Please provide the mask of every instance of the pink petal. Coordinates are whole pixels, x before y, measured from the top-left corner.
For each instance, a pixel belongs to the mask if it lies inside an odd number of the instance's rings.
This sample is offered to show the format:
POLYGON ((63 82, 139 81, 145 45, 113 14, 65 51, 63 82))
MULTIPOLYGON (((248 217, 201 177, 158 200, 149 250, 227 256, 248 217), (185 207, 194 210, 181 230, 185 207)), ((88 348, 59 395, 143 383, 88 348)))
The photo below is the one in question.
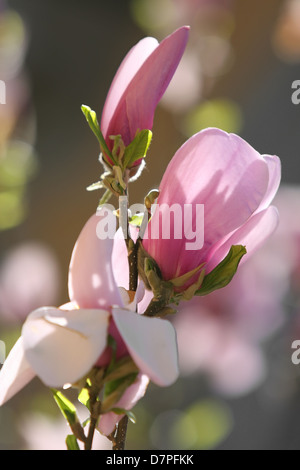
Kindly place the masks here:
POLYGON ((267 190, 265 195, 259 207, 259 211, 260 210, 266 209, 271 203, 277 192, 280 184, 281 178, 281 164, 280 159, 276 156, 264 155, 263 157, 266 162, 268 166, 269 172, 269 182, 267 190))
POLYGON ((162 386, 168 386, 175 382, 178 376, 178 364, 176 334, 174 328, 168 321, 156 318, 151 318, 131 312, 127 310, 114 308, 112 312, 115 323, 134 361, 141 371, 149 377, 156 384, 162 386))
MULTIPOLYGON (((127 250, 123 234, 121 229, 118 229, 115 236, 114 241, 112 257, 112 266, 115 279, 118 286, 123 288, 127 290, 129 289, 129 270, 128 263, 127 250)), ((146 309, 150 302, 153 296, 152 291, 145 290, 142 281, 139 282, 136 295, 134 305, 132 305, 131 310, 137 302, 138 307, 137 311, 142 314, 146 309)), ((130 228, 132 240, 136 241, 138 235, 138 231, 135 227, 131 226, 130 228)), ((128 299, 128 294, 123 293, 120 294, 124 296, 123 301, 123 305, 129 308, 124 301, 124 297, 128 299)))
POLYGON ((127 249, 123 234, 120 227, 117 231, 114 239, 112 255, 112 267, 115 279, 118 286, 126 289, 127 291, 129 288, 129 269, 128 262, 127 249))
POLYGON ((139 313, 143 314, 146 310, 148 306, 153 298, 153 292, 145 289, 144 295, 140 302, 138 304, 138 313, 139 313))
POLYGON ((123 305, 120 294, 113 275, 111 256, 112 258, 113 240, 109 238, 103 239, 99 239, 97 235, 97 227, 99 223, 106 215, 105 211, 109 210, 105 208, 92 216, 86 224, 80 234, 73 251, 70 265, 69 276, 69 294, 71 301, 75 302, 82 308, 109 308, 113 305, 123 305))
MULTIPOLYGON (((129 275, 128 256, 127 249, 123 233, 120 227, 116 232, 114 239, 112 255, 112 267, 115 279, 118 286, 129 290, 129 275)), ((133 241, 136 242, 138 235, 138 228, 134 226, 130 225, 130 235, 133 241)))
MULTIPOLYGON (((144 396, 149 383, 149 378, 143 374, 139 374, 137 378, 133 384, 126 390, 120 400, 116 403, 115 408, 121 408, 127 410, 131 410, 142 397, 144 396)), ((117 423, 121 420, 124 415, 118 415, 112 412, 101 415, 99 423, 98 428, 102 434, 107 435, 112 433, 117 423)))
POLYGON ((21 336, 13 347, 4 363, 0 373, 0 405, 2 405, 11 398, 30 382, 35 377, 35 373, 27 361, 24 354, 23 340, 21 336))
POLYGON ((146 38, 142 44, 138 44, 125 60, 109 94, 109 103, 105 106, 105 110, 101 125, 104 137, 108 143, 112 146, 108 139, 109 135, 121 135, 126 146, 134 139, 137 130, 152 129, 155 109, 175 72, 186 46, 189 31, 189 27, 182 27, 166 38, 156 47, 153 39, 146 38), (143 61, 141 54, 144 46, 146 59, 143 61), (107 106, 111 106, 109 112, 107 106))
POLYGON ((104 135, 107 135, 107 130, 114 113, 123 94, 134 77, 146 60, 156 48, 159 44, 157 40, 151 37, 147 37, 138 42, 128 53, 123 60, 113 80, 108 93, 103 109, 101 121, 101 128, 104 135))
POLYGON ((263 244, 265 240, 269 238, 276 229, 278 225, 279 221, 278 211, 274 206, 270 206, 269 208, 255 214, 241 227, 234 232, 214 253, 210 260, 208 262, 205 268, 207 273, 208 273, 222 261, 228 253, 232 245, 245 245, 248 253, 241 259, 241 264, 263 244))
MULTIPOLYGON (((184 204, 204 204, 204 247, 200 250, 186 250, 187 238, 175 239, 171 230, 171 239, 162 239, 161 232, 159 240, 151 238, 151 230, 161 224, 159 211, 156 211, 149 224, 148 237, 143 243, 147 251, 158 263, 166 280, 190 271, 206 260, 206 256, 211 247, 240 226, 256 211, 264 197, 268 186, 269 177, 268 166, 263 157, 259 154, 246 142, 238 136, 216 129, 211 128, 202 131, 192 137, 178 150, 168 166, 160 185, 160 195, 158 199, 158 205, 166 204, 170 207, 174 204, 178 204, 183 210, 184 204)), ((169 209, 163 209, 162 219, 167 219, 163 212, 169 209)))

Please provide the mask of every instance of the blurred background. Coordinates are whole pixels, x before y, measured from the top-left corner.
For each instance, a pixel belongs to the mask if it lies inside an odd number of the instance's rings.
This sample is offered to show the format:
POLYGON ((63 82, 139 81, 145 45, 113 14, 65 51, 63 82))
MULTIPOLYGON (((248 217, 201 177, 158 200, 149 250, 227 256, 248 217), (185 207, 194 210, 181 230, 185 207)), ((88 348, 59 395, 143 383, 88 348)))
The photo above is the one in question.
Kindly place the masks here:
MULTIPOLYGON (((8 352, 20 334, 22 324, 30 311, 42 305, 59 305, 67 301, 67 272, 73 246, 83 225, 96 208, 99 194, 87 192, 85 188, 97 180, 102 171, 98 159, 98 145, 80 110, 81 103, 88 105, 100 115, 112 79, 126 52, 146 34, 161 39, 183 24, 191 25, 190 40, 181 64, 156 112, 153 131, 154 137, 143 174, 130 190, 136 202, 142 202, 147 191, 158 186, 164 170, 176 150, 189 136, 205 127, 214 126, 239 134, 261 153, 280 155, 283 168, 282 186, 276 198, 281 217, 280 227, 270 241, 241 268, 230 286, 184 307, 176 318, 181 366, 181 377, 175 385, 166 389, 150 386, 145 398, 134 408, 138 423, 129 425, 126 449, 300 449, 300 366, 292 363, 292 342, 300 336, 300 106, 292 103, 292 83, 300 78, 300 0, 113 0, 42 0, 0 0, 0 78, 6 85, 6 104, 0 104, 0 338, 5 343, 8 352)), ((47 389, 36 379, 0 410, 0 449, 62 449, 68 430, 47 389)), ((97 446, 102 449, 109 444, 98 437, 97 446)))

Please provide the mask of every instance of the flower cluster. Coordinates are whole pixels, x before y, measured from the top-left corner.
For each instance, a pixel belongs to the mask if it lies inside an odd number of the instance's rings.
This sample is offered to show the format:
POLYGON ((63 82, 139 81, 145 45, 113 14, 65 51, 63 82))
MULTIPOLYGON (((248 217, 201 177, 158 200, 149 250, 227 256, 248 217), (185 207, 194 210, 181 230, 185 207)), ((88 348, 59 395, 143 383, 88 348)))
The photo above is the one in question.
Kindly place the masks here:
POLYGON ((133 419, 131 409, 145 393, 150 380, 158 386, 168 386, 175 382, 179 373, 175 327, 165 317, 181 303, 207 294, 226 286, 231 280, 240 264, 267 239, 278 225, 277 209, 270 205, 280 183, 280 160, 275 156, 261 155, 241 138, 218 129, 206 129, 193 136, 177 151, 166 170, 158 190, 152 191, 145 197, 145 212, 131 215, 125 205, 129 183, 140 174, 151 140, 155 109, 177 68, 188 40, 189 28, 184 26, 159 43, 154 38, 145 38, 132 48, 122 63, 113 81, 104 106, 100 125, 97 120, 96 113, 84 105, 82 109, 91 128, 99 141, 101 153, 100 158, 104 171, 100 180, 87 189, 105 189, 96 213, 91 216, 81 231, 73 251, 69 271, 69 302, 58 308, 47 306, 30 313, 23 326, 21 336, 11 351, 0 373, 0 405, 7 401, 37 375, 46 386, 52 388, 55 399, 69 423, 72 433, 67 439, 68 448, 75 448, 81 440, 87 450, 91 448, 94 428, 111 438, 115 449, 120 445, 118 432, 123 416, 133 419), (58 389, 73 386, 79 390, 78 398, 90 411, 88 435, 78 419, 74 407, 58 389), (112 238, 102 231, 108 217, 121 227, 112 238), (118 199, 120 209, 113 211, 105 204, 112 195, 118 199))

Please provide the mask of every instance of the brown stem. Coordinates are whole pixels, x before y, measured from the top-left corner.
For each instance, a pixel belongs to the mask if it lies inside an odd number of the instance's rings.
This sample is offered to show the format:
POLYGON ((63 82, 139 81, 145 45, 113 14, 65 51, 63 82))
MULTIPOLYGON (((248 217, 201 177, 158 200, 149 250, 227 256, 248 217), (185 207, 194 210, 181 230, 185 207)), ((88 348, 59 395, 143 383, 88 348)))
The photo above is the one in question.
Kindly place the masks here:
POLYGON ((138 244, 136 244, 131 240, 133 239, 128 239, 127 244, 128 255, 129 273, 129 290, 132 291, 136 291, 138 283, 138 244))
POLYGON ((162 313, 167 306, 169 304, 167 304, 165 299, 157 298, 153 298, 149 304, 143 315, 149 317, 153 317, 160 316, 163 314, 162 313))
POLYGON ((123 450, 125 449, 125 445, 127 429, 128 421, 128 417, 125 415, 120 421, 118 425, 116 437, 114 438, 113 449, 114 450, 123 450))
MULTIPOLYGON (((138 283, 138 270, 137 266, 138 258, 137 254, 138 252, 138 245, 133 242, 131 238, 128 238, 126 241, 128 253, 129 275, 129 291, 136 291, 138 283)), ((113 441, 113 450, 125 450, 126 432, 127 434, 128 417, 125 415, 120 421, 117 428, 117 432, 115 437, 113 441)))
MULTIPOLYGON (((138 244, 134 243, 130 236, 129 227, 129 223, 127 226, 127 234, 126 243, 128 255, 129 275, 129 290, 133 292, 137 291, 138 281, 138 244)), ((125 415, 118 424, 116 436, 113 440, 113 450, 125 450, 125 445, 126 437, 128 422, 128 417, 125 415)))
POLYGON ((92 379, 92 384, 89 388, 90 413, 90 422, 88 434, 85 441, 85 450, 91 450, 92 448, 93 439, 99 417, 101 413, 101 403, 98 399, 99 394, 103 384, 102 380, 104 372, 103 369, 99 369, 95 368, 94 373, 92 379))
POLYGON ((92 449, 92 445, 94 434, 96 428, 97 422, 97 418, 91 416, 89 431, 85 442, 85 450, 90 450, 92 449))

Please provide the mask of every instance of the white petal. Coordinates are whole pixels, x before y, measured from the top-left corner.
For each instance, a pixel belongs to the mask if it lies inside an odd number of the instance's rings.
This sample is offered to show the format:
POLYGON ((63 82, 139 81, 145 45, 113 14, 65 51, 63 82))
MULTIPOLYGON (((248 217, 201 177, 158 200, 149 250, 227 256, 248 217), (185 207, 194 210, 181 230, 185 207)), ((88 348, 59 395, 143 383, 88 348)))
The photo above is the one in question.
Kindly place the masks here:
POLYGON ((67 383, 74 383, 85 375, 92 367, 107 345, 107 334, 109 314, 106 310, 90 310, 78 309, 70 311, 65 311, 50 307, 43 307, 30 314, 22 329, 25 356, 33 369, 45 384, 52 387, 61 387, 67 383))
POLYGON ((145 286, 143 282, 144 281, 139 281, 136 292, 135 292, 133 300, 130 299, 130 296, 128 292, 125 288, 121 287, 119 287, 120 294, 124 305, 126 309, 131 310, 129 311, 137 312, 138 308, 138 304, 143 300, 145 293, 145 286))
POLYGON ((130 297, 127 290, 123 287, 119 287, 120 296, 121 296, 123 304, 127 309, 130 304, 130 297))
POLYGON ((63 310, 67 310, 67 311, 79 309, 79 307, 77 303, 75 302, 71 302, 71 301, 69 302, 64 304, 59 307, 59 309, 63 310))
POLYGON ((18 392, 34 378, 36 372, 34 372, 25 358, 22 337, 20 337, 13 347, 4 363, 0 373, 0 405, 2 405, 18 392))
POLYGON ((175 329, 168 321, 156 318, 151 318, 142 316, 124 309, 113 308, 113 317, 116 325, 135 363, 144 374, 148 375, 151 380, 158 385, 163 386, 171 385, 178 377, 178 361, 176 337, 175 329))

